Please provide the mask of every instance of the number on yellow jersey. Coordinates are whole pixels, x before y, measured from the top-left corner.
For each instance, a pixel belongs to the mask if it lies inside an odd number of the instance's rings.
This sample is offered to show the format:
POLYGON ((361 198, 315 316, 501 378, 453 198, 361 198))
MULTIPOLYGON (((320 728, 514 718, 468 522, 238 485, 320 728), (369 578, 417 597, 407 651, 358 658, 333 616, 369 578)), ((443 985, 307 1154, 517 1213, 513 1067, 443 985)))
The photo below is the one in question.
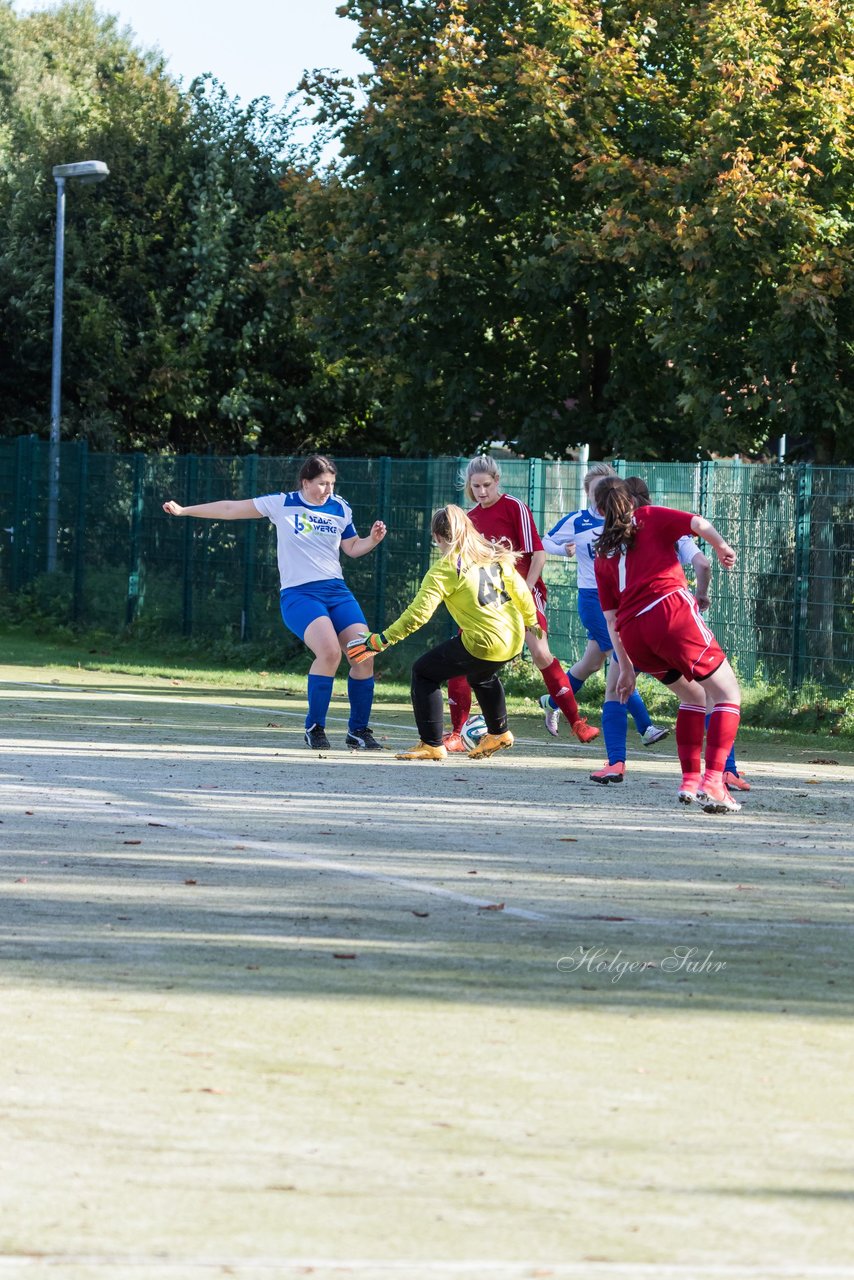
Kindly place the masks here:
POLYGON ((501 564, 479 567, 478 604, 484 607, 505 604, 510 602, 510 597, 506 590, 501 564))

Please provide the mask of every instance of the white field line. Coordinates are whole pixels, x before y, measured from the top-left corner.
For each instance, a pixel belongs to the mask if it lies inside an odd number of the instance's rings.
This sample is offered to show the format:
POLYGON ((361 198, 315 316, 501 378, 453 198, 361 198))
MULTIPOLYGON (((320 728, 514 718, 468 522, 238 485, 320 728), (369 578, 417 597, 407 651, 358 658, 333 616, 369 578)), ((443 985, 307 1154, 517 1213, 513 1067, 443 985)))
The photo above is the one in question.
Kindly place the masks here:
MULTIPOLYGON (((313 855, 285 849, 275 844, 231 835, 225 836, 220 832, 197 826, 173 821, 158 812, 152 814, 124 810, 113 804, 110 815, 129 822, 140 822, 203 838, 217 844, 227 844, 232 848, 236 842, 249 851, 260 852, 278 860, 295 862, 310 868, 368 880, 394 887, 444 898, 480 909, 495 909, 494 899, 477 898, 435 885, 401 877, 385 875, 374 870, 347 865, 335 859, 319 858, 313 855)), ((544 922, 552 918, 542 913, 504 906, 500 914, 531 921, 544 922)), ((103 814, 103 809, 89 809, 82 812, 103 814)), ((82 810, 74 809, 76 815, 82 810)))
POLYGON ((361 1259, 333 1260, 310 1258, 218 1258, 183 1257, 172 1260, 156 1255, 43 1253, 34 1256, 7 1254, 0 1258, 0 1270, 14 1270, 26 1267, 145 1267, 152 1275, 198 1271, 232 1272, 238 1276, 252 1272, 271 1272, 285 1280, 288 1274, 330 1276, 359 1274, 377 1278, 403 1276, 416 1280, 421 1276, 475 1277, 479 1280, 524 1280, 536 1276, 552 1276, 566 1280, 585 1280, 600 1277, 604 1280, 854 1280, 854 1266, 775 1264, 678 1264, 582 1262, 505 1262, 488 1259, 471 1261, 396 1261, 361 1259))
MULTIPOLYGON (((279 707, 271 708, 254 704, 213 702, 207 699, 193 696, 164 697, 156 693, 125 693, 120 690, 112 691, 94 691, 83 686, 43 684, 36 682, 22 682, 0 681, 0 689, 33 689, 49 694, 66 692, 119 701, 150 702, 172 706, 176 705, 209 707, 218 710, 236 710, 305 721, 305 711, 300 710, 294 711, 279 707)), ((417 732, 414 723, 410 726, 399 723, 383 722, 372 718, 372 727, 396 730, 409 735, 417 732)), ((525 738, 516 736, 516 741, 522 745, 541 745, 555 747, 553 740, 525 738)), ((579 743, 572 737, 567 726, 567 742, 559 744, 591 752, 595 751, 592 745, 579 743)), ((348 717, 330 715, 327 722, 346 725, 348 717)), ((631 750, 629 754, 650 756, 648 750, 631 750)), ((601 750, 601 743, 595 750, 601 750)))
MULTIPOLYGON (((110 817, 129 824, 138 823, 205 839, 215 845, 224 845, 231 849, 237 844, 247 851, 260 853, 272 860, 295 863, 309 868, 367 880, 416 893, 442 898, 481 910, 495 908, 495 899, 476 898, 426 881, 384 874, 379 871, 288 849, 271 841, 256 841, 238 834, 230 834, 174 820, 160 810, 146 811, 122 808, 120 804, 111 804, 110 817)), ((658 928, 699 927, 695 917, 647 917, 633 914, 618 918, 606 915, 534 911, 505 905, 497 914, 527 921, 564 926, 569 923, 606 923, 658 928)), ((841 929, 851 931, 851 921, 752 920, 738 919, 717 920, 703 919, 702 930, 734 930, 739 933, 767 934, 771 930, 841 929)), ((102 806, 71 805, 67 811, 75 816, 102 817, 104 813, 102 806)))

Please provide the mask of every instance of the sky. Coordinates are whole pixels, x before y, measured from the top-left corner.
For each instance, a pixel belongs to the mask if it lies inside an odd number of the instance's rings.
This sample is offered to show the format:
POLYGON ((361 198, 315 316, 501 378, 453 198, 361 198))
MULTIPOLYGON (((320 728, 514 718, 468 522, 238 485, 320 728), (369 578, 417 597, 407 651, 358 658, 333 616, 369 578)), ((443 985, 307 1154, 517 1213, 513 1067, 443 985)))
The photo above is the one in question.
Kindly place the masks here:
MULTIPOLYGON (((117 16, 122 27, 130 26, 137 35, 136 43, 146 48, 156 47, 166 56, 169 71, 187 87, 194 77, 208 71, 224 84, 230 96, 238 96, 245 102, 265 95, 280 107, 289 91, 296 88, 304 68, 331 67, 353 75, 368 68, 367 61, 351 48, 358 31, 356 24, 335 15, 341 0, 95 0, 97 10, 117 16)), ((23 13, 52 7, 56 0, 16 0, 16 12, 23 13)))

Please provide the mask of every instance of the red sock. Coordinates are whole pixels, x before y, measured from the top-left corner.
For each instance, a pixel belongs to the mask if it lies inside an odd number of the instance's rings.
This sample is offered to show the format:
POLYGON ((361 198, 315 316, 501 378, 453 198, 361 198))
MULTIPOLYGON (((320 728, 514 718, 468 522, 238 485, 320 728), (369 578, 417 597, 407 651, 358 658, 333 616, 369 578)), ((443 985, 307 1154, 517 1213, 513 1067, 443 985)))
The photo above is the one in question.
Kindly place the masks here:
POLYGON ((676 719, 675 732, 677 751, 683 774, 683 784, 695 788, 699 785, 701 776, 701 762, 706 710, 705 706, 680 703, 676 719))
POLYGON ((541 675, 549 693, 572 726, 579 718, 579 712, 576 700, 568 678, 559 661, 556 657, 548 668, 541 670, 541 675))
POLYGON ((448 701, 453 733, 459 734, 471 711, 472 693, 468 680, 464 675, 451 678, 448 682, 448 701))
POLYGON ((712 711, 706 736, 705 763, 705 780, 722 786, 725 763, 736 737, 740 721, 740 707, 736 704, 723 702, 715 705, 712 711))

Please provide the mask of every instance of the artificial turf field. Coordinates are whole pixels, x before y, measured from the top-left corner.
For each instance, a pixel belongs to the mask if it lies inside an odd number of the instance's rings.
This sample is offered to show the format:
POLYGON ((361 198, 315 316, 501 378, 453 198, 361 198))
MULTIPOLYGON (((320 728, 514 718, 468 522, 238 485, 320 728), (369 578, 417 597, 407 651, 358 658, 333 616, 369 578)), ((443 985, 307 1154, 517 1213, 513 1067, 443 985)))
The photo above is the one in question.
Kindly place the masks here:
MULTIPOLYGON (((746 767, 754 786, 742 814, 713 817, 677 804, 673 739, 630 756, 628 782, 605 790, 587 782, 602 747, 546 739, 539 716, 513 719, 517 747, 491 760, 417 764, 343 750, 344 706, 333 704, 332 752, 321 758, 302 747, 300 699, 149 678, 0 666, 0 971, 3 983, 0 1077, 0 1276, 176 1280, 198 1276, 428 1277, 670 1279, 854 1276, 854 1174, 851 875, 854 756, 827 741, 794 752, 753 746, 746 767)), ((415 741, 408 706, 379 704, 373 725, 393 749, 415 741)))

